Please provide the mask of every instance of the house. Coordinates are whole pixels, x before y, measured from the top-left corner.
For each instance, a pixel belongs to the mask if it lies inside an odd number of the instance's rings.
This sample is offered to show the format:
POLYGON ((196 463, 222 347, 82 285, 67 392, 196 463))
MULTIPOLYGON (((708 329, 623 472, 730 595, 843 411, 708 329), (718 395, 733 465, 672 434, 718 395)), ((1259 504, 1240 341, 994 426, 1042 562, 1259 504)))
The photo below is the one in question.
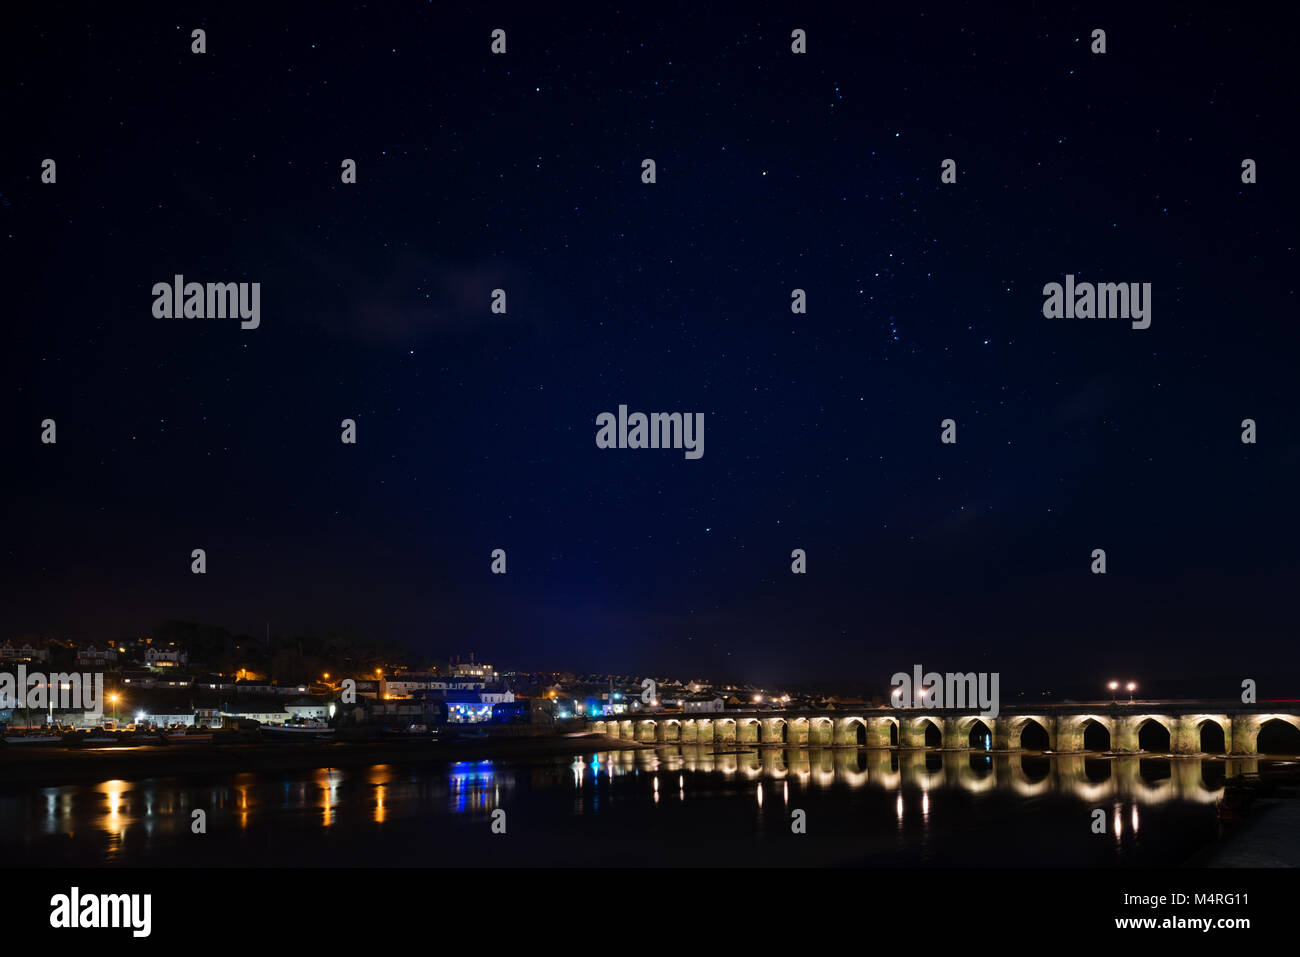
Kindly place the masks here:
POLYGON ((10 643, 6 641, 0 648, 0 660, 11 661, 11 660, 22 661, 47 660, 50 655, 47 649, 39 649, 27 643, 17 649, 10 643))
POLYGON ((222 708, 219 713, 225 725, 227 719, 254 721, 264 724, 281 725, 287 723, 293 716, 287 711, 276 708, 279 703, 263 700, 246 703, 234 703, 222 708))
POLYGON ((174 668, 183 667, 188 664, 189 656, 184 652, 175 648, 156 648, 150 647, 145 652, 144 659, 146 666, 156 668, 174 668))
POLYGON ((77 651, 77 666, 90 667, 105 667, 117 661, 118 657, 118 652, 112 648, 100 649, 92 645, 77 651))
POLYGON ((704 694, 692 695, 684 699, 682 703, 682 710, 687 713, 716 712, 721 712, 725 710, 725 701, 719 696, 711 696, 704 694))
POLYGON ((285 703, 285 710, 294 718, 323 720, 330 717, 330 707, 324 700, 310 697, 303 697, 285 703))

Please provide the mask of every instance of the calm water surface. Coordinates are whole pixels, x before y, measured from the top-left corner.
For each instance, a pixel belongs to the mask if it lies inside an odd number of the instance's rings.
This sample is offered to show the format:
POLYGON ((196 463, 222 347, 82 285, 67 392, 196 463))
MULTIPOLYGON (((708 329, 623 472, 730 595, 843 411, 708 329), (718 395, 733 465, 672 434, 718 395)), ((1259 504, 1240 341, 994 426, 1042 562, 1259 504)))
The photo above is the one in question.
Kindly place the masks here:
POLYGON ((753 747, 723 754, 707 746, 677 745, 649 751, 589 752, 563 757, 316 770, 303 773, 253 773, 182 779, 158 778, 0 792, 0 848, 10 864, 51 865, 569 865, 789 865, 1121 866, 1178 864, 1217 836, 1215 805, 1227 775, 1260 769, 1265 759, 1158 758, 753 747), (192 811, 207 813, 207 834, 191 833, 192 811), (505 810, 506 834, 493 834, 490 822, 495 809, 505 810), (1091 825, 1097 807, 1105 812, 1107 834, 1094 835, 1091 825), (806 834, 791 833, 794 810, 806 811, 806 834))

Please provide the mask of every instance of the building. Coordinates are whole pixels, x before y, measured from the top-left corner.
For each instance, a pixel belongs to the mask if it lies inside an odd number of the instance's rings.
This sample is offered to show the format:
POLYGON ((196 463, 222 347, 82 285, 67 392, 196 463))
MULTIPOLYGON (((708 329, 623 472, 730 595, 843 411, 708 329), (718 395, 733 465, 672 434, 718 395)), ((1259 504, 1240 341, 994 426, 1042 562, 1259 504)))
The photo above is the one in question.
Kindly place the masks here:
POLYGON ((196 722, 196 712, 146 714, 146 721, 156 727, 165 728, 176 726, 193 727, 196 722))
POLYGON ((440 678, 436 674, 425 672, 403 672, 379 679, 379 695, 380 700, 405 699, 414 697, 417 691, 446 690, 446 678, 440 678))
POLYGON ((446 722, 450 724, 462 724, 481 723, 491 721, 493 704, 483 702, 481 694, 471 691, 457 691, 446 694, 444 699, 447 710, 446 722))
POLYGON ((225 719, 256 721, 262 724, 282 725, 288 722, 292 717, 289 712, 282 710, 276 710, 267 702, 244 705, 236 704, 228 708, 224 708, 219 712, 224 724, 229 722, 225 719))
POLYGON ((6 641, 0 648, 0 661, 24 661, 47 660, 49 656, 48 649, 37 648, 27 643, 17 649, 10 643, 6 641))
POLYGON ((491 721, 498 723, 529 723, 531 719, 531 705, 527 698, 513 701, 493 704, 491 708, 491 721))
POLYGON ((489 664, 475 662, 473 653, 471 653, 469 662, 461 662, 458 658, 451 663, 450 672, 452 677, 459 678, 476 678, 489 681, 497 679, 497 675, 493 667, 489 664))
POLYGON ((235 683, 234 689, 236 693, 247 693, 266 695, 297 696, 307 694, 309 690, 307 683, 295 684, 282 684, 270 682, 251 680, 240 680, 235 683))
POLYGON ((106 667, 116 662, 118 658, 118 652, 111 648, 99 649, 92 645, 77 651, 77 665, 84 667, 106 667))
POLYGON ((305 697, 286 702, 285 710, 295 718, 322 720, 330 718, 330 709, 328 704, 323 700, 305 697))
POLYGON ((150 647, 145 651, 144 662, 148 667, 161 668, 176 668, 183 667, 188 664, 189 657, 186 653, 175 648, 156 648, 150 647))
POLYGON ((721 697, 715 696, 711 697, 706 695, 692 695, 682 701, 682 711, 689 713, 712 712, 721 712, 725 710, 725 702, 721 697))
MULTIPOLYGON (((481 677, 449 676, 442 676, 426 673, 404 673, 391 677, 380 678, 378 682, 378 696, 381 700, 404 699, 418 696, 423 693, 445 694, 450 692, 480 690, 487 688, 487 680, 481 677)), ((363 682, 357 681, 357 694, 365 694, 361 687, 363 682)))

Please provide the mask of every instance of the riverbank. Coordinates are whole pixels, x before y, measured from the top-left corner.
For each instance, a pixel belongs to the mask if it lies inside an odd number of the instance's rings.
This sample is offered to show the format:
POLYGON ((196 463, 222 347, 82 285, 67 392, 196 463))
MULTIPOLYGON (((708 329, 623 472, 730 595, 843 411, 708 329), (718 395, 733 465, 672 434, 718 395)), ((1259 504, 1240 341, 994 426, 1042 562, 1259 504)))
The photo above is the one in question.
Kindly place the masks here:
POLYGON ((618 740, 594 733, 481 739, 298 743, 249 743, 203 746, 143 746, 95 749, 68 749, 56 747, 19 751, 11 748, 0 753, 0 789, 36 785, 49 786, 117 778, 183 777, 250 772, 306 771, 324 767, 345 768, 382 764, 454 763, 458 761, 504 760, 553 755, 561 756, 580 752, 645 749, 650 745, 618 740))

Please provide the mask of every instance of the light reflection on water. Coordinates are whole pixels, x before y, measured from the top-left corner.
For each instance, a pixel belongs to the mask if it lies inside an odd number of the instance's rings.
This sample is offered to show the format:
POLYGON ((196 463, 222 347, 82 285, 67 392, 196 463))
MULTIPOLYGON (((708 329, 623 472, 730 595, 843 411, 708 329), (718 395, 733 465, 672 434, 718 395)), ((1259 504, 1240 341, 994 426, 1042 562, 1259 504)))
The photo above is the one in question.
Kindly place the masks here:
POLYGON ((475 761, 418 765, 377 765, 352 769, 323 768, 302 774, 233 774, 198 783, 167 778, 42 788, 0 795, 0 849, 20 856, 64 838, 89 849, 91 861, 132 863, 152 855, 211 850, 192 840, 193 811, 203 809, 212 832, 288 832, 307 835, 341 830, 351 838, 394 827, 420 830, 450 819, 484 822, 496 808, 507 808, 512 816, 533 810, 560 825, 567 819, 584 822, 582 835, 629 839, 670 806, 696 809, 701 821, 723 808, 731 820, 747 802, 750 836, 788 827, 792 810, 816 804, 820 819, 844 811, 841 826, 880 827, 882 810, 899 840, 920 841, 922 856, 941 854, 954 828, 982 818, 980 800, 992 798, 1055 820, 1077 815, 1078 805, 1108 810, 1108 837, 1118 855, 1128 854, 1152 811, 1167 806, 1211 810, 1228 777, 1259 770, 1261 759, 1102 757, 1098 756, 766 747, 720 751, 711 746, 673 745, 655 749, 586 753, 569 758, 503 762, 475 761))

